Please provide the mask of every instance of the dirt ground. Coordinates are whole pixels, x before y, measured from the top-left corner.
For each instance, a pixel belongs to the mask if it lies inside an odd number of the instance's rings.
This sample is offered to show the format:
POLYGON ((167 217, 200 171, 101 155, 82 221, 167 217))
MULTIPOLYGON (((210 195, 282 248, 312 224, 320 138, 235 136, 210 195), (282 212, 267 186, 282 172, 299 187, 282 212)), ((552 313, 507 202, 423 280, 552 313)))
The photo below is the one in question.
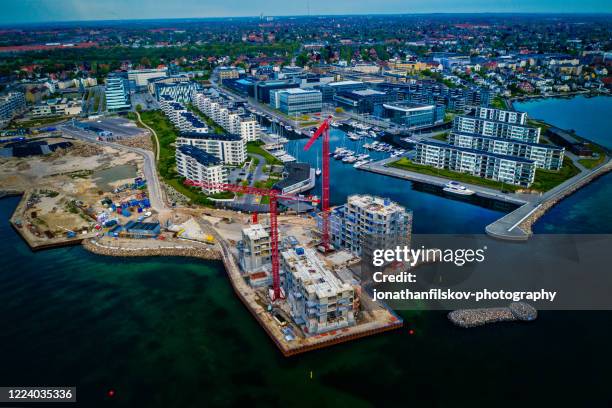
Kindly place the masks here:
POLYGON ((24 226, 23 230, 35 241, 50 239, 50 235, 65 237, 67 231, 81 231, 86 228, 90 233, 95 220, 86 214, 89 209, 95 213, 104 210, 100 201, 106 197, 119 201, 130 198, 135 195, 134 190, 116 193, 108 191, 134 180, 130 178, 113 180, 104 187, 93 178, 98 171, 124 165, 135 165, 137 175, 141 174, 143 165, 141 156, 108 147, 101 147, 73 140, 74 147, 61 149, 44 156, 32 156, 24 158, 0 158, 0 190, 24 191, 24 198, 17 210, 14 218, 24 226))

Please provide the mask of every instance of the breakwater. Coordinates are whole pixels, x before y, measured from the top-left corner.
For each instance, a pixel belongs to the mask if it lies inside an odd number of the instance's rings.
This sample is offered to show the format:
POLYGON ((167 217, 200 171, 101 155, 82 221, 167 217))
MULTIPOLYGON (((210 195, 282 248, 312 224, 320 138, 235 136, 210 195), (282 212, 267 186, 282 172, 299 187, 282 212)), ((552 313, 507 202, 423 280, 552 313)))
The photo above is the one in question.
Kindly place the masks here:
POLYGON ((108 256, 116 256, 120 257, 127 256, 137 257, 160 256, 175 256, 190 257, 208 260, 221 260, 220 252, 215 248, 209 248, 196 246, 182 245, 175 243, 163 245, 156 247, 123 247, 119 245, 112 245, 103 243, 93 240, 83 240, 82 244, 85 249, 96 254, 108 256))
POLYGON ((537 317, 537 310, 528 304, 521 302, 515 302, 506 307, 487 308, 477 309, 461 309, 448 313, 448 319, 457 326, 464 328, 468 328, 480 326, 492 323, 512 321, 534 321, 537 317))

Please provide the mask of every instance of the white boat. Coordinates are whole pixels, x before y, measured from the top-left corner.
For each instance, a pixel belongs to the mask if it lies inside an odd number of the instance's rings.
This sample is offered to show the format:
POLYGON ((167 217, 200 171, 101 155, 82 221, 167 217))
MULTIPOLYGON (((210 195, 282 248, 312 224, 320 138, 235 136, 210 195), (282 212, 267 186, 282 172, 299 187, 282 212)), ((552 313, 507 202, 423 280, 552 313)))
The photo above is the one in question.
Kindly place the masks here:
POLYGON ((449 181, 443 189, 443 191, 454 194, 463 195, 469 196, 475 194, 475 192, 471 190, 470 190, 465 186, 455 181, 449 181))
POLYGON ((315 174, 318 178, 322 173, 322 172, 320 168, 318 168, 315 170, 315 174))

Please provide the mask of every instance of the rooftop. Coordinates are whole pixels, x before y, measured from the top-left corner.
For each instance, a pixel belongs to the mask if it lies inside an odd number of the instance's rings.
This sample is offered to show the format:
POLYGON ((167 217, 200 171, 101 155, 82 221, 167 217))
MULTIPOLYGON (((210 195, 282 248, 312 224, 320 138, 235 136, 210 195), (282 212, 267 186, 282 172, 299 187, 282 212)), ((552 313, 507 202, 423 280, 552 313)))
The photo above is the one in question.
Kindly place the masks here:
POLYGON ((351 205, 356 206, 368 212, 386 215, 399 212, 406 212, 406 208, 388 199, 369 195, 356 195, 352 195, 348 197, 347 203, 351 205))
POLYGON ((194 159, 199 163, 205 166, 218 165, 220 162, 218 158, 197 147, 189 145, 180 145, 177 149, 182 153, 194 159))
POLYGON ((178 137, 180 138, 197 139, 201 140, 204 139, 216 140, 225 141, 238 141, 242 140, 240 135, 232 134, 222 134, 208 133, 202 134, 204 133, 186 132, 181 132, 178 137))
POLYGON ((281 255, 285 262, 291 266, 294 270, 293 274, 301 283, 305 291, 310 294, 316 294, 317 298, 322 299, 347 291, 352 291, 352 287, 339 279, 330 270, 326 268, 321 260, 313 249, 309 248, 297 248, 281 252, 281 255))

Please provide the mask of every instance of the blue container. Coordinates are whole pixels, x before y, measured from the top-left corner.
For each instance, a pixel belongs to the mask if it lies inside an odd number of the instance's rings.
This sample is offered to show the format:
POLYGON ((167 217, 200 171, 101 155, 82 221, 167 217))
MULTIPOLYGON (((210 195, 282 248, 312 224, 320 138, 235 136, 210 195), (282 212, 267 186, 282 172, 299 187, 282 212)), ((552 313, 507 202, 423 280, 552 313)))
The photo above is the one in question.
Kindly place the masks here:
POLYGON ((299 255, 304 255, 304 249, 301 247, 296 247, 295 250, 296 254, 299 255))
POLYGON ((143 212, 143 208, 142 207, 138 207, 138 213, 142 213, 143 212))
POLYGON ((111 209, 112 211, 116 211, 117 208, 115 204, 113 204, 115 203, 111 204, 111 209))
POLYGON ((117 224, 117 220, 113 219, 111 220, 109 220, 104 223, 104 226, 107 227, 111 227, 117 224))
POLYGON ((145 208, 149 208, 150 206, 150 200, 147 198, 142 200, 142 203, 145 208))
POLYGON ((130 211, 126 209, 123 209, 122 214, 123 216, 128 217, 131 215, 130 211))

